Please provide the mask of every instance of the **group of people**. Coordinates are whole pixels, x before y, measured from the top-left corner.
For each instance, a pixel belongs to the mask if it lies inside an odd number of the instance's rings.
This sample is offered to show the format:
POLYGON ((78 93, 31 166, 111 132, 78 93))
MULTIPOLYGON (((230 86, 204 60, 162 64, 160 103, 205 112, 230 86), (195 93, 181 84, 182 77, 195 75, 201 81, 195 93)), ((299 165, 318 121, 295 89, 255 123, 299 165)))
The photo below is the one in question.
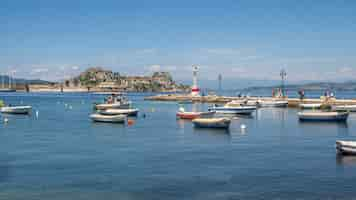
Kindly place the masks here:
POLYGON ((284 97, 284 93, 282 89, 280 88, 276 89, 272 89, 272 97, 284 97))
MULTIPOLYGON (((330 90, 326 90, 324 93, 323 99, 324 97, 326 100, 331 98, 335 97, 334 93, 329 91, 330 90)), ((302 89, 301 88, 298 92, 299 97, 302 101, 305 97, 305 91, 302 89)))
POLYGON ((117 95, 113 94, 111 94, 111 95, 105 98, 105 102, 108 104, 112 104, 117 102, 117 95))

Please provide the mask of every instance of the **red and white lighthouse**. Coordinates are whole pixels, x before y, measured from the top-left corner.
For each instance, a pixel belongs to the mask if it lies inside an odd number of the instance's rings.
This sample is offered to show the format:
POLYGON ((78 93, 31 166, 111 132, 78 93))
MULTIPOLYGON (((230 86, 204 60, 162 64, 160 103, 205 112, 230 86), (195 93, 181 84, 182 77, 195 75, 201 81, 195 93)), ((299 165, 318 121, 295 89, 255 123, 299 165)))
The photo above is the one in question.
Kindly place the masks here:
POLYGON ((193 66, 193 85, 191 91, 191 95, 194 96, 199 96, 200 94, 200 90, 198 86, 197 73, 198 75, 198 66, 193 66))

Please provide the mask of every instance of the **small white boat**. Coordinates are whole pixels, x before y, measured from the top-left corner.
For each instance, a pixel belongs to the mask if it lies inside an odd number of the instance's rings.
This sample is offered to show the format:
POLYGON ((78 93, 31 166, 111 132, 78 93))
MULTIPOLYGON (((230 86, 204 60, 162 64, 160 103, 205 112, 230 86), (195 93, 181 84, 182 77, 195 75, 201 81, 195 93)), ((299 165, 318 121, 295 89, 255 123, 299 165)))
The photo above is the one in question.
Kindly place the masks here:
POLYGON ((94 114, 90 115, 90 118, 95 122, 99 122, 116 123, 124 123, 126 120, 126 116, 124 115, 107 115, 97 114, 94 114))
POLYGON ((31 112, 32 108, 31 106, 4 106, 6 107, 1 107, 0 110, 1 113, 12 114, 29 114, 31 112))
POLYGON ((16 90, 15 89, 5 88, 0 88, 0 92, 8 93, 11 92, 16 92, 16 90))
POLYGON ((354 141, 343 141, 340 140, 336 141, 336 149, 338 153, 343 154, 352 155, 356 155, 356 142, 354 141))
POLYGON ((258 100, 258 105, 261 107, 287 107, 288 103, 288 101, 280 100, 258 100))
POLYGON ((195 127, 200 128, 219 128, 228 129, 230 125, 231 121, 229 118, 198 118, 196 119, 195 119, 191 122, 193 123, 195 127))
POLYGON ((332 110, 335 111, 343 111, 356 112, 356 105, 334 105, 333 107, 332 105, 332 110))
POLYGON ((209 111, 215 111, 216 113, 227 114, 244 114, 249 115, 253 113, 257 108, 256 106, 251 106, 240 104, 239 102, 233 101, 228 103, 223 106, 215 106, 209 109, 209 111))
POLYGON ((124 115, 133 116, 137 116, 137 115, 139 111, 139 109, 108 109, 104 110, 100 110, 99 113, 105 115, 121 115, 119 114, 124 115))
POLYGON ((130 102, 124 102, 126 103, 118 102, 116 103, 109 103, 99 104, 95 105, 95 107, 97 110, 114 109, 129 109, 130 107, 130 102))
POLYGON ((347 112, 325 112, 319 111, 321 112, 299 112, 298 114, 299 120, 304 121, 346 121, 349 115, 349 113, 347 112))
POLYGON ((317 103, 307 103, 303 104, 299 104, 299 107, 302 109, 320 109, 322 105, 323 104, 317 103))

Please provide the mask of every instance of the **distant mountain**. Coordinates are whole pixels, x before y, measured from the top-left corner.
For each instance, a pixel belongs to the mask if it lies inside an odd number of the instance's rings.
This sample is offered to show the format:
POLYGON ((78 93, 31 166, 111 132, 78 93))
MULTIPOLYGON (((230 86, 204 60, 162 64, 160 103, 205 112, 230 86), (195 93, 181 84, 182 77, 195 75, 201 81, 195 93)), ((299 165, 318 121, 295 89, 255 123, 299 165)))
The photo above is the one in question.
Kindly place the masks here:
MULTIPOLYGON (((344 90, 356 90, 356 81, 349 81, 345 82, 319 82, 300 84, 289 84, 284 87, 288 90, 296 90, 300 89, 309 90, 339 90, 337 91, 344 90)), ((244 90, 251 90, 266 89, 277 88, 281 86, 279 85, 276 85, 272 86, 263 86, 249 87, 244 90)))
MULTIPOLYGON (((32 80, 30 80, 19 78, 15 78, 11 80, 13 82, 11 83, 22 84, 51 84, 52 82, 36 79, 32 80)), ((0 75, 0 87, 2 83, 3 80, 6 85, 9 83, 9 76, 4 76, 0 75)))
MULTIPOLYGON (((241 90, 246 88, 264 86, 273 86, 278 84, 281 82, 278 80, 266 80, 248 79, 244 79, 238 78, 236 79, 223 79, 221 83, 221 86, 223 90, 241 90)), ((199 79, 198 82, 200 88, 205 89, 217 90, 219 87, 219 83, 218 79, 214 80, 199 79)), ((190 80, 181 80, 180 82, 187 85, 191 85, 192 84, 192 80, 188 79, 190 80)))

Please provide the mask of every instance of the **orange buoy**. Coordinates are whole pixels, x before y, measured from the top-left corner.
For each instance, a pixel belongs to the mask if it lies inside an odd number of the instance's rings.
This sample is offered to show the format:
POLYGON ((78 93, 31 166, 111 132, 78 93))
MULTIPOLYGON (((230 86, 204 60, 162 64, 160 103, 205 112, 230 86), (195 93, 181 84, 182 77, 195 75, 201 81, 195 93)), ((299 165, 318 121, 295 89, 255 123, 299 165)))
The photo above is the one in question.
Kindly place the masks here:
POLYGON ((127 122, 129 126, 130 125, 132 125, 136 122, 134 120, 130 119, 129 118, 127 122))

